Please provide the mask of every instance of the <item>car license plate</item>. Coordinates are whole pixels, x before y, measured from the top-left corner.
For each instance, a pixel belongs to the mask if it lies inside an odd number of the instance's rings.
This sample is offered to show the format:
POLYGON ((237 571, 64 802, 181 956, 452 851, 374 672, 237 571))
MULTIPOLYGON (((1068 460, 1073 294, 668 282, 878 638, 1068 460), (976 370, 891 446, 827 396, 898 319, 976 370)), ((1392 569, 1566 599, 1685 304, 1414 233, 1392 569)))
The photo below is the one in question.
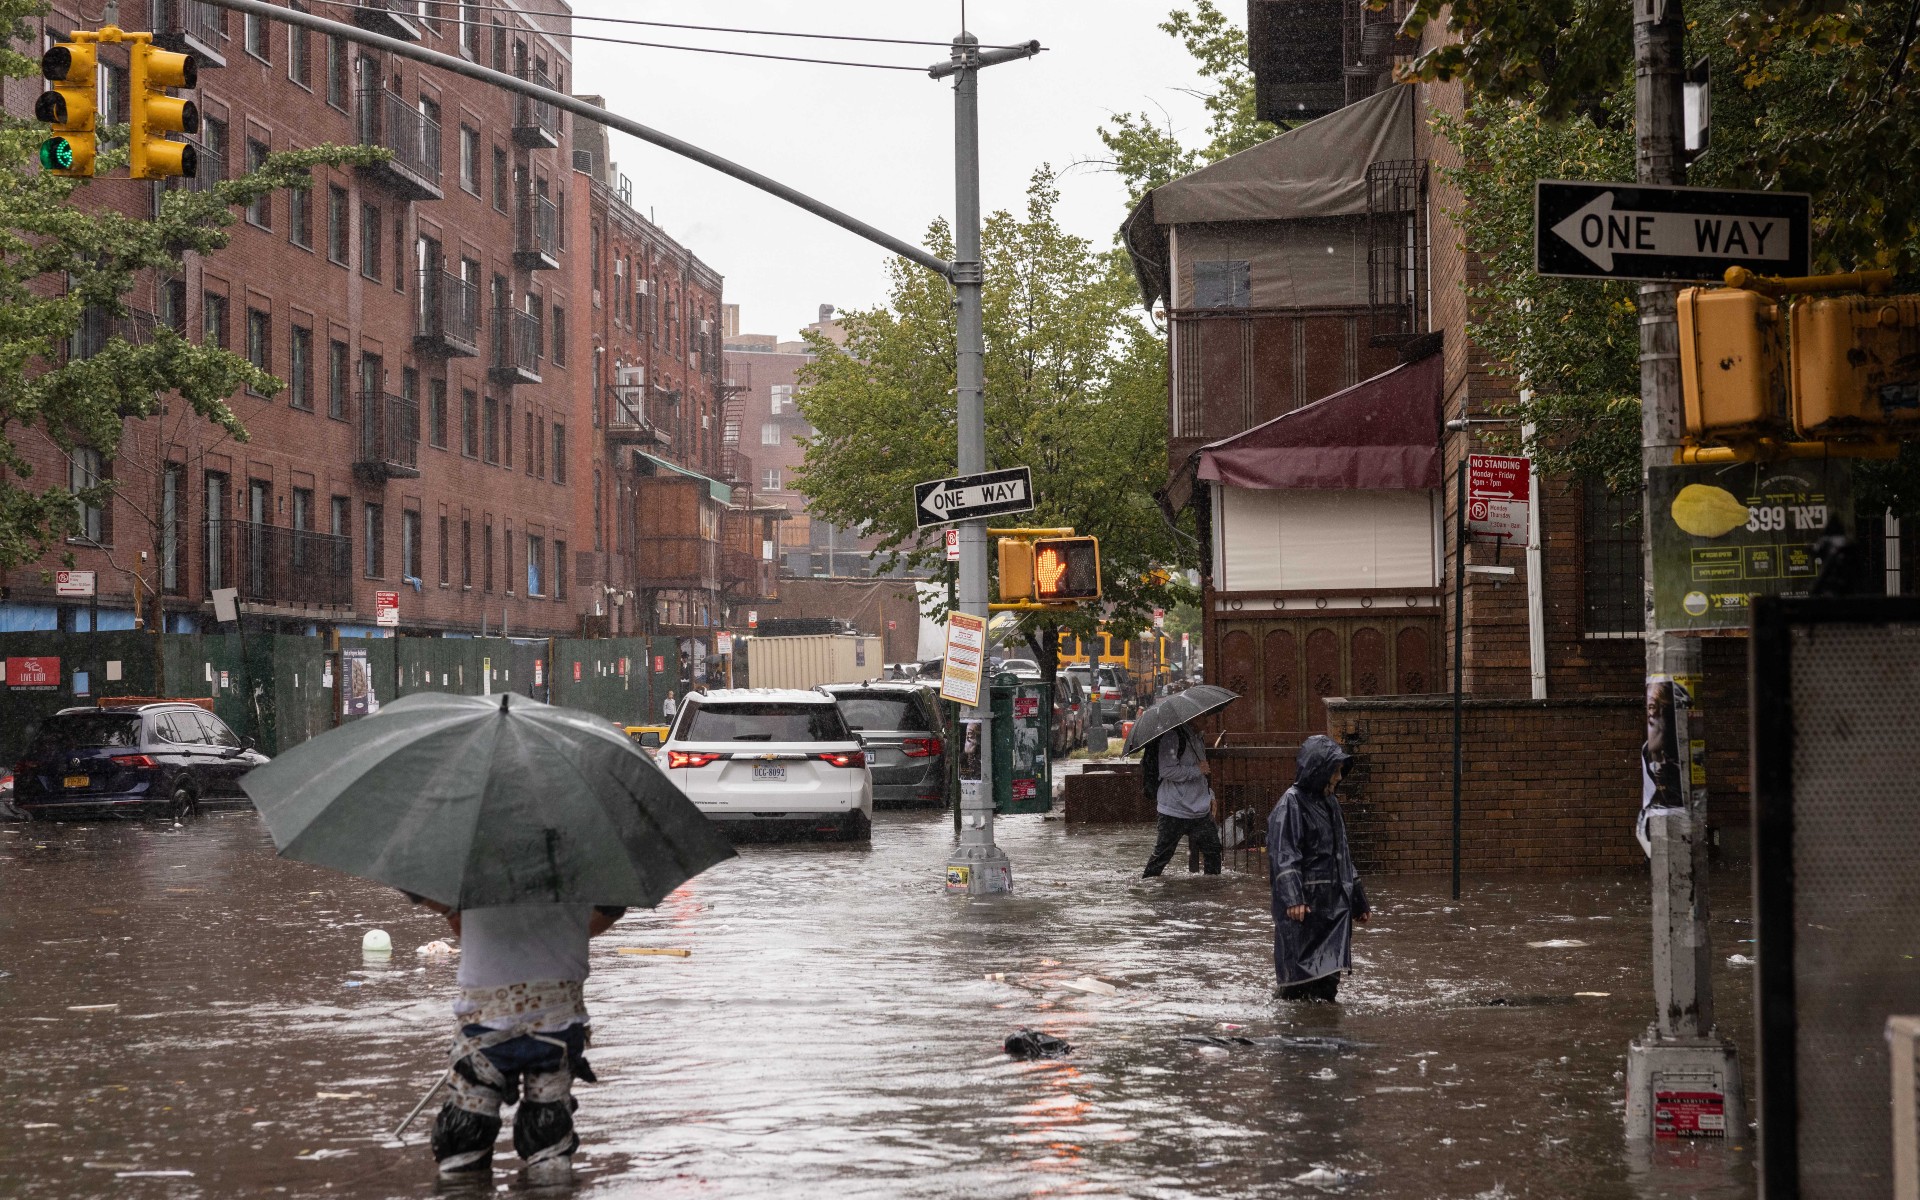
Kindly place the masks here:
POLYGON ((90 775, 70 775, 63 778, 65 788, 83 788, 88 786, 90 782, 90 775))
POLYGON ((758 781, 784 782, 787 777, 787 768, 782 765, 756 765, 753 769, 753 780, 758 781))

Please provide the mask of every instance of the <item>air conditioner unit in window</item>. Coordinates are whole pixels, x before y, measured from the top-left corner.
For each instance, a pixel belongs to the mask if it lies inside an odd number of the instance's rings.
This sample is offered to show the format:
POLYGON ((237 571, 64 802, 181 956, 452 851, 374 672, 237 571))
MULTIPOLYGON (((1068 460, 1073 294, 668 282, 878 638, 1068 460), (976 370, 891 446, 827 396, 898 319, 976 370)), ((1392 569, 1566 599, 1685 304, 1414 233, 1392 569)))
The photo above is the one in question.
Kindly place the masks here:
POLYGON ((643 296, 650 295, 650 280, 642 278, 636 281, 636 294, 643 296))
POLYGON ((646 382, 644 366, 623 366, 616 369, 616 381, 618 386, 627 387, 644 387, 646 382))
POLYGON ((710 334, 712 330, 712 324, 710 320, 702 320, 699 324, 699 331, 702 336, 710 334))

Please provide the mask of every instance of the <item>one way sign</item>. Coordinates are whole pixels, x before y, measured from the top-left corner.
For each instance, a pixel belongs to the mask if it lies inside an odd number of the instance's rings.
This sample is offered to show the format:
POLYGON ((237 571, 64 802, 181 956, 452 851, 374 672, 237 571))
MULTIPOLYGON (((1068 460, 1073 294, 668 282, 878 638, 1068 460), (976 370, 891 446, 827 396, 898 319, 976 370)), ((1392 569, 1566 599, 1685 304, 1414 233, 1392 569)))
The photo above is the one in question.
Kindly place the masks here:
POLYGON ((1034 506, 1029 468, 1023 466, 963 477, 925 482, 915 485, 917 524, 920 528, 994 515, 1032 510, 1034 506))
POLYGON ((1811 199, 1805 194, 1540 180, 1535 185, 1536 272, 1543 275, 1593 278, 1720 281, 1728 267, 1741 266, 1763 275, 1794 276, 1807 274, 1811 199))

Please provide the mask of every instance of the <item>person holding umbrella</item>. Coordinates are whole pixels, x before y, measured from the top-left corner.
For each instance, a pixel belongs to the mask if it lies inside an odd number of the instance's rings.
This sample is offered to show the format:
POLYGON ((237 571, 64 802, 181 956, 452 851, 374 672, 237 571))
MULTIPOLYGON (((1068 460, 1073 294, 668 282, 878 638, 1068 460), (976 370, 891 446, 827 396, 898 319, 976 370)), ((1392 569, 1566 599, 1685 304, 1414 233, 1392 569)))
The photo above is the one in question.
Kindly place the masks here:
POLYGON ((401 890, 446 916, 463 943, 450 1065, 422 1103, 446 1084, 451 1093, 434 1126, 432 1148, 443 1179, 487 1178, 503 1105, 519 1098, 513 1141, 531 1183, 566 1182, 578 1140, 573 1127, 572 1079, 594 1079, 582 1055, 589 1041, 583 984, 588 975, 588 942, 633 906, 653 907, 682 883, 735 853, 715 828, 624 735, 601 718, 508 693, 497 698, 418 693, 304 743, 242 779, 283 856, 333 868, 401 890))
POLYGON ((1334 1002, 1341 972, 1351 968, 1351 926, 1368 924, 1371 909, 1350 855, 1343 817, 1335 793, 1352 758, 1332 737, 1316 734, 1305 740, 1298 754, 1296 779, 1273 809, 1268 821, 1267 842, 1273 917, 1275 921, 1274 962, 1281 999, 1334 1002))
POLYGON ((1122 754, 1142 750, 1143 785, 1155 803, 1158 820, 1156 843, 1143 872, 1143 878, 1158 877, 1171 860, 1182 836, 1200 854, 1206 875, 1221 873, 1222 844, 1213 819, 1214 798, 1202 738, 1190 723, 1238 699, 1238 694, 1214 685, 1199 685, 1161 700, 1135 720, 1122 754))

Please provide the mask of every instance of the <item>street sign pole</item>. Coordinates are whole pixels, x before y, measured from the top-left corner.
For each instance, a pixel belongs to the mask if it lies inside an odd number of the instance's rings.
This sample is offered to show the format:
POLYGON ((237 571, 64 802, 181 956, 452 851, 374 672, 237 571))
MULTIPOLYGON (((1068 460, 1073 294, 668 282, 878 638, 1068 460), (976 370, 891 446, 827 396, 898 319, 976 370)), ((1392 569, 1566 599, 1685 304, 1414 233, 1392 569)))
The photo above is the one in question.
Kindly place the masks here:
MULTIPOLYGON (((1693 784, 1687 732, 1678 745, 1685 808, 1658 810, 1650 822, 1653 907, 1653 971, 1655 1022, 1628 1050, 1627 1140, 1634 1143, 1656 1136, 1656 1118, 1667 1097, 1719 1093, 1728 1144, 1746 1144, 1741 1078, 1735 1049, 1715 1031, 1711 985, 1705 965, 1711 962, 1705 853, 1706 787, 1693 784)), ((1697 694, 1703 658, 1699 639, 1664 634, 1654 622, 1655 559, 1651 532, 1662 515, 1652 511, 1651 468, 1672 463, 1683 432, 1675 284, 1650 282, 1640 286, 1643 482, 1644 615, 1647 683, 1686 679, 1697 694)), ((1642 184, 1673 185, 1685 182, 1682 105, 1684 25, 1681 0, 1636 0, 1634 21, 1636 96, 1636 179, 1642 184)), ((1687 728, 1679 689, 1673 688, 1676 726, 1687 728)))
MULTIPOLYGON (((928 73, 935 78, 954 77, 956 194, 954 284, 957 295, 957 372, 958 472, 962 477, 986 472, 982 293, 977 86, 979 68, 1030 56, 1038 46, 982 53, 977 38, 963 30, 953 41, 950 62, 934 66, 928 73)), ((1011 871, 1009 857, 995 844, 991 720, 991 689, 984 677, 971 718, 978 722, 980 763, 978 786, 968 795, 966 781, 961 782, 960 832, 947 864, 947 889, 950 894, 983 895, 1010 891, 1011 871)), ((959 525, 958 609, 986 621, 989 617, 986 517, 979 517, 959 525)))

